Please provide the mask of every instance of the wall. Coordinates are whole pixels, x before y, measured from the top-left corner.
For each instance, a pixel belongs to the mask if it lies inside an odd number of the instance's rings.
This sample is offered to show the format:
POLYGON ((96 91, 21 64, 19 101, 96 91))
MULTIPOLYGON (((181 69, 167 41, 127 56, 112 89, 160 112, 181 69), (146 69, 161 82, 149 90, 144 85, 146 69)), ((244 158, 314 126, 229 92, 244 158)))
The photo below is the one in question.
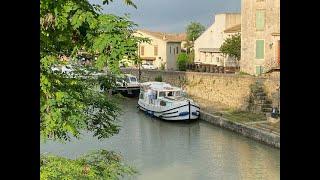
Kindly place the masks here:
MULTIPOLYGON (((232 109, 238 109, 245 110, 248 105, 248 100, 250 92, 250 85, 255 83, 258 79, 263 81, 268 98, 277 104, 278 98, 274 95, 278 94, 277 89, 280 83, 279 76, 273 77, 262 77, 258 78, 253 76, 248 76, 229 74, 222 74, 206 73, 192 72, 170 71, 142 70, 141 78, 141 82, 150 81, 154 81, 157 76, 162 76, 163 81, 182 88, 186 90, 186 91, 192 98, 198 102, 203 110, 211 111, 218 111, 232 109)), ((126 73, 130 73, 138 77, 138 69, 127 69, 122 71, 126 73)))
POLYGON ((171 70, 177 70, 177 59, 178 55, 181 51, 181 42, 167 42, 166 47, 167 54, 166 69, 171 70), (176 49, 178 46, 178 52, 176 51, 177 49, 176 49), (170 51, 170 46, 171 48, 171 54, 170 51))
POLYGON ((140 31, 139 30, 136 34, 135 32, 135 36, 141 36, 152 39, 150 44, 146 43, 140 43, 140 49, 142 45, 143 47, 144 45, 144 55, 141 55, 141 51, 139 51, 139 56, 140 54, 141 58, 146 57, 155 57, 156 59, 153 63, 155 67, 160 68, 162 63, 164 63, 167 61, 166 46, 166 42, 160 39, 158 39, 154 37, 140 31), (157 45, 158 47, 158 54, 156 57, 154 54, 154 46, 157 45), (158 58, 161 57, 161 59, 158 58))
MULTIPOLYGON (((194 45, 195 53, 195 57, 194 62, 199 62, 207 64, 214 64, 218 65, 219 63, 216 62, 216 58, 218 57, 222 60, 226 59, 222 56, 222 53, 213 53, 213 58, 211 55, 207 56, 199 51, 199 48, 220 48, 220 47, 224 41, 228 36, 224 33, 224 30, 228 28, 237 24, 240 24, 241 16, 239 13, 228 13, 224 14, 219 14, 215 15, 214 23, 198 38, 195 41, 194 45)), ((233 59, 229 59, 230 61, 233 59)))
POLYGON ((248 126, 244 124, 239 123, 230 121, 226 119, 219 116, 215 116, 211 114, 201 111, 201 115, 200 118, 210 123, 230 130, 241 134, 245 136, 256 140, 277 148, 280 148, 280 135, 260 129, 248 126))
POLYGON ((240 63, 241 71, 246 72, 250 74, 256 74, 256 66, 263 66, 267 69, 269 64, 273 64, 269 61, 274 61, 276 57, 277 49, 277 40, 281 39, 279 35, 274 36, 273 33, 280 33, 280 0, 266 0, 259 2, 252 0, 242 0, 241 5, 241 59, 240 63), (264 30, 260 31, 256 30, 256 9, 265 9, 265 26, 264 30), (256 40, 260 40, 260 39, 265 41, 264 44, 265 49, 264 54, 264 59, 255 59, 256 47, 256 40))

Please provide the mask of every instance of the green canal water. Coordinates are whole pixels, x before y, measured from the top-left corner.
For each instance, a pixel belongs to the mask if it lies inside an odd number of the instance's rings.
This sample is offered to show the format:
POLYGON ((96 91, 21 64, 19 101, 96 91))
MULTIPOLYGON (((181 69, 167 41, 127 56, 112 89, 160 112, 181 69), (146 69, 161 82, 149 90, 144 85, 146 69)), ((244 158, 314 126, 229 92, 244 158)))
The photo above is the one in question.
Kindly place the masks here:
POLYGON ((126 163, 137 168, 140 174, 128 179, 151 180, 190 180, 223 179, 269 179, 271 180, 280 179, 280 150, 262 144, 233 132, 217 127, 203 121, 197 121, 189 124, 181 122, 168 122, 149 117, 136 108, 137 99, 128 99, 124 104, 124 112, 121 116, 121 120, 120 124, 122 127, 119 134, 115 135, 108 139, 100 140, 93 138, 91 134, 84 133, 81 139, 66 143, 62 143, 49 141, 42 143, 40 149, 42 153, 46 152, 71 158, 73 158, 90 151, 98 149, 104 149, 113 150, 122 154, 126 163))

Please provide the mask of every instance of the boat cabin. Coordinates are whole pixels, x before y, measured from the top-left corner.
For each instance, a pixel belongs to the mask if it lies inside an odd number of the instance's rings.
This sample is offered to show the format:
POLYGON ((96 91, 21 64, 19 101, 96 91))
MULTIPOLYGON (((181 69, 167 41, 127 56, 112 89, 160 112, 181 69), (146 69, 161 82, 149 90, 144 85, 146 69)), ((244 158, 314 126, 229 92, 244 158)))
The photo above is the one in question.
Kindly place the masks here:
POLYGON ((148 84, 144 83, 141 87, 140 92, 139 99, 143 100, 149 104, 151 105, 160 106, 171 106, 169 105, 173 102, 171 101, 177 101, 182 100, 184 99, 182 91, 182 89, 175 87, 170 86, 169 84, 163 83, 148 84))

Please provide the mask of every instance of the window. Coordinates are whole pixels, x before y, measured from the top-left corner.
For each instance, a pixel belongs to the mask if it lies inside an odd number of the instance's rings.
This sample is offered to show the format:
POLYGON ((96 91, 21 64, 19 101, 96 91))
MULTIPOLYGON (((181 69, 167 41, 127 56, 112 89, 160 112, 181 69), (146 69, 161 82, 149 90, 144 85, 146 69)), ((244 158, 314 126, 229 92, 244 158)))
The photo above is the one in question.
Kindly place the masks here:
POLYGON ((175 94, 175 96, 181 96, 181 92, 180 91, 176 91, 175 94))
POLYGON ((170 55, 171 53, 171 45, 170 47, 170 55))
POLYGON ((264 70, 262 66, 256 66, 256 73, 257 75, 261 75, 262 74, 264 70))
POLYGON ((256 40, 256 59, 264 59, 264 40, 256 40))
POLYGON ((131 78, 127 77, 125 78, 125 82, 130 83, 130 79, 131 78))
POLYGON ((173 96, 173 92, 168 92, 168 95, 166 96, 173 96))
POLYGON ((165 92, 159 92, 159 97, 165 97, 165 92))
POLYGON ((216 57, 216 61, 219 62, 219 57, 216 57))
POLYGON ((166 106, 166 101, 161 100, 160 103, 161 106, 166 106))
POLYGON ((144 99, 144 93, 145 92, 141 91, 139 97, 139 99, 144 99))
POLYGON ((154 46, 154 56, 157 56, 158 54, 158 46, 154 46))
POLYGON ((141 46, 141 53, 140 51, 142 57, 144 54, 144 46, 141 46))
POLYGON ((137 81, 135 77, 130 77, 130 81, 132 82, 136 82, 137 81))
POLYGON ((179 47, 176 47, 176 51, 178 55, 179 52, 179 47))
POLYGON ((265 22, 265 10, 257 10, 256 13, 256 30, 264 30, 265 22))

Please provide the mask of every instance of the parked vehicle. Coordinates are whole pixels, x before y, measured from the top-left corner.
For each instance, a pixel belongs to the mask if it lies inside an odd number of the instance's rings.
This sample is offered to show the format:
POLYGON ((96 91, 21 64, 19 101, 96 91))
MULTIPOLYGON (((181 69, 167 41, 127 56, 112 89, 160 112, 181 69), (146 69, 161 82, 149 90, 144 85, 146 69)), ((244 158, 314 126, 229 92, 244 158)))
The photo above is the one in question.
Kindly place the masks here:
POLYGON ((143 69, 156 69, 152 64, 148 63, 145 63, 141 65, 143 69))

